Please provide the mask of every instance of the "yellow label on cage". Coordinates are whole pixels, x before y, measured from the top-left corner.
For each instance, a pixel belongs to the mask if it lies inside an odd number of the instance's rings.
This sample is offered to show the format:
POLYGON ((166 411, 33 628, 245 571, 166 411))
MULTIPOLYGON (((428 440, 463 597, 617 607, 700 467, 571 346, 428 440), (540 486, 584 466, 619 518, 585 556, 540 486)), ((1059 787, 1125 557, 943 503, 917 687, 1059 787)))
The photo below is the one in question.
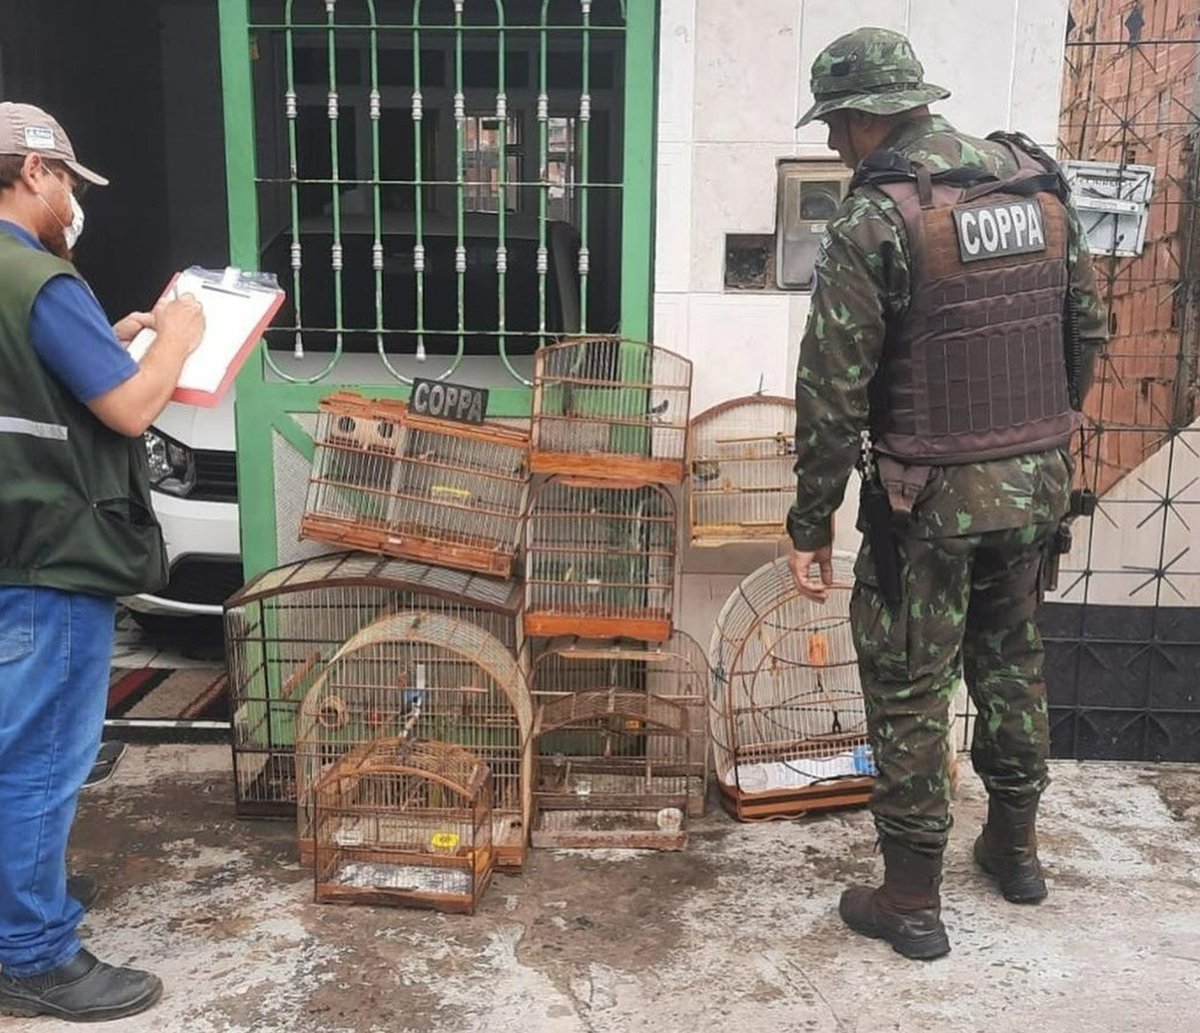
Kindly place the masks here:
POLYGON ((430 844, 433 849, 443 851, 451 851, 458 848, 460 841, 460 837, 457 833, 449 832, 438 832, 431 835, 430 844))

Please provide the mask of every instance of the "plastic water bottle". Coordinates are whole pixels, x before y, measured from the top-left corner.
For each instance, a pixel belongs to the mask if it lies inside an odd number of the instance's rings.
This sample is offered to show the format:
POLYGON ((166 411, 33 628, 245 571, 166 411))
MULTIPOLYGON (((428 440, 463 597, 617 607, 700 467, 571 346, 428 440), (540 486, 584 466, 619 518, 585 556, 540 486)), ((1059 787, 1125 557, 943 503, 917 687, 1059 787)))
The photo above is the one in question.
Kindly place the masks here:
POLYGON ((868 745, 859 745, 854 747, 852 752, 855 774, 869 776, 876 776, 878 772, 873 756, 872 748, 868 745))

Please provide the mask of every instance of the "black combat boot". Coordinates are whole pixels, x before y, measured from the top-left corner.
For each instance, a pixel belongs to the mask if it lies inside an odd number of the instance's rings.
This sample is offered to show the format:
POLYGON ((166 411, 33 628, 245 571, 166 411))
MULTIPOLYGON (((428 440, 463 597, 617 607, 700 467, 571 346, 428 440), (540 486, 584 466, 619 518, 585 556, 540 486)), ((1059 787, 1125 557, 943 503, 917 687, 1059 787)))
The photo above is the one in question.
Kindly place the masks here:
POLYGON ((862 935, 887 941, 897 952, 911 959, 930 960, 948 954, 950 946, 944 925, 941 921, 939 889, 941 880, 942 856, 920 853, 897 841, 885 839, 881 843, 886 868, 884 885, 876 889, 858 886, 847 889, 842 895, 839 906, 840 916, 848 926, 862 935))
POLYGON ((0 971, 0 1014, 23 1016, 49 1015, 72 1022, 94 1022, 107 1021, 137 1014, 152 1006, 162 994, 162 983, 157 977, 145 971, 111 966, 101 962, 85 950, 80 950, 69 962, 43 975, 21 978, 0 971))
POLYGON ((1048 891, 1037 856, 1036 821, 1038 797, 1019 803, 1003 800, 990 795, 987 823, 974 845, 974 858, 979 867, 995 879, 1004 897, 1012 903, 1035 904, 1046 898, 1048 891))

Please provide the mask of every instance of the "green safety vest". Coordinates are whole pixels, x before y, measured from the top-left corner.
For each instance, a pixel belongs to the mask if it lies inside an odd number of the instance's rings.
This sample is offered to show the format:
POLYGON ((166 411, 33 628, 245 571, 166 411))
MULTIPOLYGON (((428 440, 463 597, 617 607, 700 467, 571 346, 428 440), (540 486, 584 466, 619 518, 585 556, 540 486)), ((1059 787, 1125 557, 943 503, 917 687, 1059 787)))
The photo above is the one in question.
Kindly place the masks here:
MULTIPOLYGON (((72 265, 48 253, 31 248, 0 229, 0 584, 37 586, 104 596, 119 596, 160 589, 167 582, 167 563, 162 533, 152 510, 146 452, 141 438, 130 439, 106 427, 42 365, 33 348, 29 329, 33 303, 45 282, 62 273, 82 279, 72 265)), ((76 347, 87 348, 92 342, 78 341, 76 347)))

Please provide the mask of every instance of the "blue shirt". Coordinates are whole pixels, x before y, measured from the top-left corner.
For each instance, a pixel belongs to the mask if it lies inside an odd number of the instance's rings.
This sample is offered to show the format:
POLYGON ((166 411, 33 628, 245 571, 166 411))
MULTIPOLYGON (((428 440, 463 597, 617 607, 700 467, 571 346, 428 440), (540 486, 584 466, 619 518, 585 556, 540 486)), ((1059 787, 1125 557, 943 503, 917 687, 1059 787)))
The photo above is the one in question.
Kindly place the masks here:
MULTIPOLYGON (((90 290, 79 279, 63 274, 47 280, 35 299, 30 318, 30 336, 35 351, 44 367, 63 384, 82 403, 86 403, 117 387, 138 372, 139 367, 116 338, 103 310, 90 290)), ((29 247, 45 250, 38 240, 21 227, 0 219, 0 230, 8 233, 29 247)))

